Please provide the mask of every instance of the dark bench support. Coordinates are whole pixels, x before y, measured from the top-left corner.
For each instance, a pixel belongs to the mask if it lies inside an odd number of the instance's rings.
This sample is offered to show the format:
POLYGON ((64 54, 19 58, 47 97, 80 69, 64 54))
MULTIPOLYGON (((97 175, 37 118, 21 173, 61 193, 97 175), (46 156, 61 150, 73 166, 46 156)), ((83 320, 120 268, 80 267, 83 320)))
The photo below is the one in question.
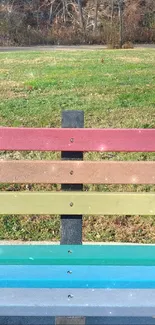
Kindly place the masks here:
MULTIPOLYGON (((72 245, 73 244, 82 244, 82 216, 76 215, 72 217, 73 216, 67 215, 62 215, 61 218, 61 244, 65 244, 64 245, 68 244, 72 245)), ((83 128, 84 126, 84 112, 82 111, 73 111, 69 110, 67 111, 63 111, 62 114, 62 128, 83 128)), ((84 325, 84 319, 76 318, 77 319, 60 317, 61 318, 56 318, 56 325, 77 325, 84 325)), ((61 154, 62 160, 83 160, 83 152, 62 152, 61 154)), ((84 188, 82 184, 62 184, 62 190, 67 191, 80 191, 84 188)), ((72 138, 70 139, 71 143, 75 140, 72 138)), ((72 171, 69 172, 72 173, 72 171)))
MULTIPOLYGON (((62 215, 61 218, 61 244, 73 244, 75 245, 82 244, 82 216, 77 215, 73 216, 67 215, 62 215)), ((63 111, 62 114, 62 128, 83 128, 84 126, 84 112, 82 111, 74 111, 68 110, 70 111, 63 111)), ((61 154, 62 160, 83 160, 83 152, 62 152, 61 154)), ((62 190, 67 191, 80 191, 84 188, 82 184, 62 184, 62 190)), ((74 138, 70 138, 70 142, 72 143, 74 142, 74 138)), ((72 171, 69 172, 72 173, 72 171)))
MULTIPOLYGON (((77 215, 73 216, 67 215, 62 215, 61 218, 61 244, 63 245, 69 244, 71 245, 82 244, 82 216, 77 215)), ((69 110, 67 111, 63 111, 62 114, 62 128, 83 128, 84 126, 84 112, 82 111, 73 111, 69 110)), ((84 320, 79 318, 73 319, 74 318, 69 318, 59 317, 61 318, 56 318, 56 325, 76 325, 76 324, 80 325, 84 325, 84 320)), ((83 152, 62 152, 61 154, 62 160, 83 160, 83 152)), ((84 188, 82 184, 62 184, 62 190, 67 191, 80 191, 84 188)), ((72 138, 70 139, 71 143, 75 140, 72 138)), ((72 173, 72 171, 69 172, 72 173)))

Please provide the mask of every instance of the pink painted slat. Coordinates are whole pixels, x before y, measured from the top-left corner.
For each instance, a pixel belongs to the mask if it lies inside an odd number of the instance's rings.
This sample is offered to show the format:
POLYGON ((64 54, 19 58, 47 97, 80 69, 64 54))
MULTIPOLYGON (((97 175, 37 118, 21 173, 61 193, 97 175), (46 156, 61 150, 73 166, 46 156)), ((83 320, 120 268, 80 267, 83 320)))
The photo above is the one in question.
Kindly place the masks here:
POLYGON ((0 183, 30 183, 59 184, 129 184, 155 184, 155 161, 92 161, 46 161, 42 160, 40 161, 18 160, 14 161, 8 160, 2 160, 0 163, 0 183))
POLYGON ((106 152, 111 151, 118 152, 122 151, 127 152, 155 152, 155 129, 75 129, 41 128, 43 129, 35 128, 10 128, 0 127, 0 150, 26 150, 49 151, 91 151, 106 152))

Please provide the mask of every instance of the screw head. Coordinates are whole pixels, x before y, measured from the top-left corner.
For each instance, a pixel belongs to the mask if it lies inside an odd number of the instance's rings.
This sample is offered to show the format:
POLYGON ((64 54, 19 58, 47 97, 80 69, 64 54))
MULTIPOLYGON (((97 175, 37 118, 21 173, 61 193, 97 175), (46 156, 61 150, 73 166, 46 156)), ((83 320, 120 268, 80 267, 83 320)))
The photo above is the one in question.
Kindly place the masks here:
POLYGON ((74 203, 73 205, 73 202, 70 202, 70 206, 73 207, 74 203))
POLYGON ((67 274, 72 274, 72 272, 73 271, 69 270, 68 269, 67 274))
POLYGON ((73 143, 74 142, 74 138, 70 138, 70 142, 73 143))
POLYGON ((74 173, 72 169, 70 172, 70 175, 74 175, 72 174, 74 173))

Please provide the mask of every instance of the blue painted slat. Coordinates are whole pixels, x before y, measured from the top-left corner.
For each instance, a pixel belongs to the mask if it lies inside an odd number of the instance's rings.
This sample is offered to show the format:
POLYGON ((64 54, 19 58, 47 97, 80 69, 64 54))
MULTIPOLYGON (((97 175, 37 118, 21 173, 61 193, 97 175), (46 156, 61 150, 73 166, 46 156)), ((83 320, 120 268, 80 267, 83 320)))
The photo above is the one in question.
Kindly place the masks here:
POLYGON ((8 266, 2 265, 0 267, 0 287, 3 288, 118 288, 143 288, 143 289, 147 288, 154 289, 155 287, 155 266, 43 266, 45 265, 38 266, 28 265, 22 266, 17 265, 13 266, 9 265, 8 266))

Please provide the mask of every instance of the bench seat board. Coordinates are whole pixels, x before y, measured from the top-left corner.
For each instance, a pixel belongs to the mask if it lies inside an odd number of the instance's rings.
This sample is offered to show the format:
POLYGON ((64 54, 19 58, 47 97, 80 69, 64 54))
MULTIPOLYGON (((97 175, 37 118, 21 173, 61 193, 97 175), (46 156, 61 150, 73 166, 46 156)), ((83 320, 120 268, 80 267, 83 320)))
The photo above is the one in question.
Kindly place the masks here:
MULTIPOLYGON (((85 323, 80 325, 155 325, 155 318, 149 317, 86 317, 85 319, 85 323)), ((12 324, 11 322, 11 325, 15 325, 17 324, 12 324)), ((25 324, 28 325, 30 324, 25 324)), ((36 324, 39 325, 41 324, 36 324)), ((42 323, 41 325, 43 325, 42 323)), ((51 323, 50 325, 52 325, 51 323)), ((72 323, 71 325, 73 325, 72 323)))
POLYGON ((5 266, 1 265, 0 268, 0 287, 3 288, 107 288, 111 289, 115 288, 122 289, 120 288, 151 289, 155 289, 155 266, 83 266, 73 265, 57 266, 53 265, 53 266, 42 265, 38 266, 30 265, 9 265, 5 266))
POLYGON ((88 192, 27 192, 0 192, 0 214, 36 214, 40 215, 45 214, 55 214, 78 215, 84 214, 89 215, 137 215, 155 215, 155 193, 120 193, 88 192))
POLYGON ((71 265, 137 265, 142 265, 155 266, 155 245, 88 245, 82 245, 84 246, 76 245, 0 245, 0 265, 71 265))
POLYGON ((63 316, 63 322, 61 316, 59 317, 53 317, 47 316, 49 317, 43 316, 44 317, 38 316, 17 316, 19 317, 13 316, 0 316, 0 325, 54 325, 106 325, 155 325, 155 319, 151 317, 92 317, 83 317, 85 316, 77 317, 73 317, 75 316, 64 318, 63 316))
POLYGON ((16 128, 0 127, 0 150, 28 150, 51 151, 95 151, 106 152, 110 151, 141 152, 155 152, 155 129, 82 129, 44 128, 16 128))
POLYGON ((104 289, 98 289, 94 290, 90 289, 16 289, 0 289, 0 316, 67 316, 94 316, 115 317, 119 316, 130 317, 155 317, 155 290, 149 289, 120 289, 114 289, 110 290, 104 289))
POLYGON ((85 183, 108 184, 155 184, 155 161, 149 161, 131 162, 102 161, 29 161, 25 160, 17 161, 11 161, 0 161, 0 183, 53 183, 66 184, 70 183, 79 184, 85 183))

